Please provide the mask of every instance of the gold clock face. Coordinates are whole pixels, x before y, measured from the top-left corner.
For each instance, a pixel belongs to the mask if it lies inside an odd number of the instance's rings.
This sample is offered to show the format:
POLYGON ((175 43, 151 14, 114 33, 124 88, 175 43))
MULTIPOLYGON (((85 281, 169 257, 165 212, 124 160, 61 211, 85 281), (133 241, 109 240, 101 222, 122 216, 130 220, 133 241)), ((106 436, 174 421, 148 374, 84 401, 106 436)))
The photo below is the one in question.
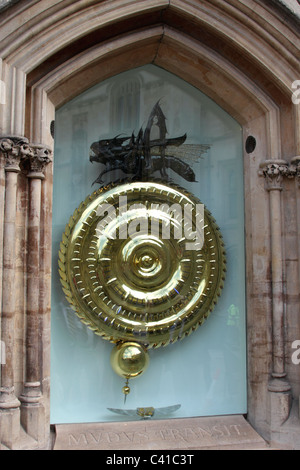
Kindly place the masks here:
POLYGON ((101 188, 86 199, 75 211, 65 229, 59 251, 59 269, 62 286, 68 302, 81 320, 97 334, 113 343, 126 342, 138 343, 147 348, 165 346, 187 336, 201 325, 213 309, 223 286, 226 262, 223 240, 215 221, 208 211, 196 197, 180 187, 159 182, 151 181, 114 184, 101 188))

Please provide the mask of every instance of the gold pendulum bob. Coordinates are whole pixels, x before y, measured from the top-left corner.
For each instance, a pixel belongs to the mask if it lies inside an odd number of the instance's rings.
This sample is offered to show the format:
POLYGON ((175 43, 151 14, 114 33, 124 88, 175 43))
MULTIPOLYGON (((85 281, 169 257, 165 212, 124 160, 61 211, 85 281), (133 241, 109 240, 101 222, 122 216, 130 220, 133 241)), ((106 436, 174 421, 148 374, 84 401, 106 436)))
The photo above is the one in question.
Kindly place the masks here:
POLYGON ((115 346, 112 351, 110 360, 112 368, 117 375, 126 379, 125 385, 122 389, 123 394, 125 395, 124 402, 126 401, 126 396, 130 393, 129 380, 141 376, 146 370, 148 366, 149 362, 149 355, 146 349, 141 345, 135 342, 126 342, 124 343, 120 343, 115 346))

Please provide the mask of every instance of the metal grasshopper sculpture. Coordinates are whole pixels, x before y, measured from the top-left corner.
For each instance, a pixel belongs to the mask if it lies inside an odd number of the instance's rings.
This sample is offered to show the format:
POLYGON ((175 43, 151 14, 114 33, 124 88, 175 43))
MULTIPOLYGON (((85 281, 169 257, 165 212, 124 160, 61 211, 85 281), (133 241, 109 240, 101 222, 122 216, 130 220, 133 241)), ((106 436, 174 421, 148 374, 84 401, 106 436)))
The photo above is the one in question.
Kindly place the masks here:
POLYGON ((162 179, 167 179, 168 177, 166 169, 169 168, 181 176, 188 181, 192 182, 196 181, 194 172, 189 165, 173 155, 175 147, 178 147, 184 143, 186 139, 186 134, 176 138, 167 139, 166 120, 158 101, 153 108, 151 113, 145 130, 141 128, 137 136, 134 135, 123 137, 119 135, 111 139, 100 140, 92 144, 90 148, 90 161, 104 164, 105 168, 94 182, 99 184, 103 183, 102 178, 105 174, 111 171, 118 170, 122 171, 133 179, 140 180, 145 180, 152 176, 154 172, 159 171, 162 179), (150 140, 151 129, 154 124, 159 127, 159 139, 150 140))

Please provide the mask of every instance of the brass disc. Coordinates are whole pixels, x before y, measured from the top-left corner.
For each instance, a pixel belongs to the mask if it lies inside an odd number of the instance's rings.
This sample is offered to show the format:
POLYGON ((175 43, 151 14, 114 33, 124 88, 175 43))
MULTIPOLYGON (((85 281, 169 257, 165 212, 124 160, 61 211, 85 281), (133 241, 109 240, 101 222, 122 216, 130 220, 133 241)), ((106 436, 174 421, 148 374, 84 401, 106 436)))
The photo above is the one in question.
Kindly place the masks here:
POLYGON ((146 348, 163 346, 187 336, 205 320, 216 303, 223 284, 225 272, 225 255, 222 237, 213 217, 197 198, 179 186, 153 182, 133 182, 103 187, 87 198, 74 213, 66 227, 60 247, 59 258, 60 279, 67 299, 81 320, 97 334, 114 343, 132 341, 142 343, 146 348))

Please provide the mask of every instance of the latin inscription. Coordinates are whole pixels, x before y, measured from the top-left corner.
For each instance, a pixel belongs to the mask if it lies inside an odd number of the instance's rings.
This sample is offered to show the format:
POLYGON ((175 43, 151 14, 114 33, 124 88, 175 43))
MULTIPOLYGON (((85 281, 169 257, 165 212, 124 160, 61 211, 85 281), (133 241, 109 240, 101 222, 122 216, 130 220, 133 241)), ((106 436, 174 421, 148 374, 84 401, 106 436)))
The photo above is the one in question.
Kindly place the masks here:
POLYGON ((56 437, 54 450, 109 450, 168 449, 176 449, 227 448, 239 446, 265 446, 265 442, 241 415, 177 419, 167 420, 155 420, 128 422, 66 424, 56 425, 56 437))
POLYGON ((181 441, 187 443, 197 440, 203 440, 204 438, 208 438, 217 440, 222 437, 237 437, 243 434, 241 425, 237 424, 232 424, 230 425, 216 425, 211 428, 195 427, 188 427, 180 429, 172 429, 168 428, 148 431, 146 429, 137 431, 107 432, 89 432, 89 431, 79 434, 69 433, 69 447, 88 446, 95 444, 105 444, 112 447, 115 444, 141 444, 150 441, 181 441))

